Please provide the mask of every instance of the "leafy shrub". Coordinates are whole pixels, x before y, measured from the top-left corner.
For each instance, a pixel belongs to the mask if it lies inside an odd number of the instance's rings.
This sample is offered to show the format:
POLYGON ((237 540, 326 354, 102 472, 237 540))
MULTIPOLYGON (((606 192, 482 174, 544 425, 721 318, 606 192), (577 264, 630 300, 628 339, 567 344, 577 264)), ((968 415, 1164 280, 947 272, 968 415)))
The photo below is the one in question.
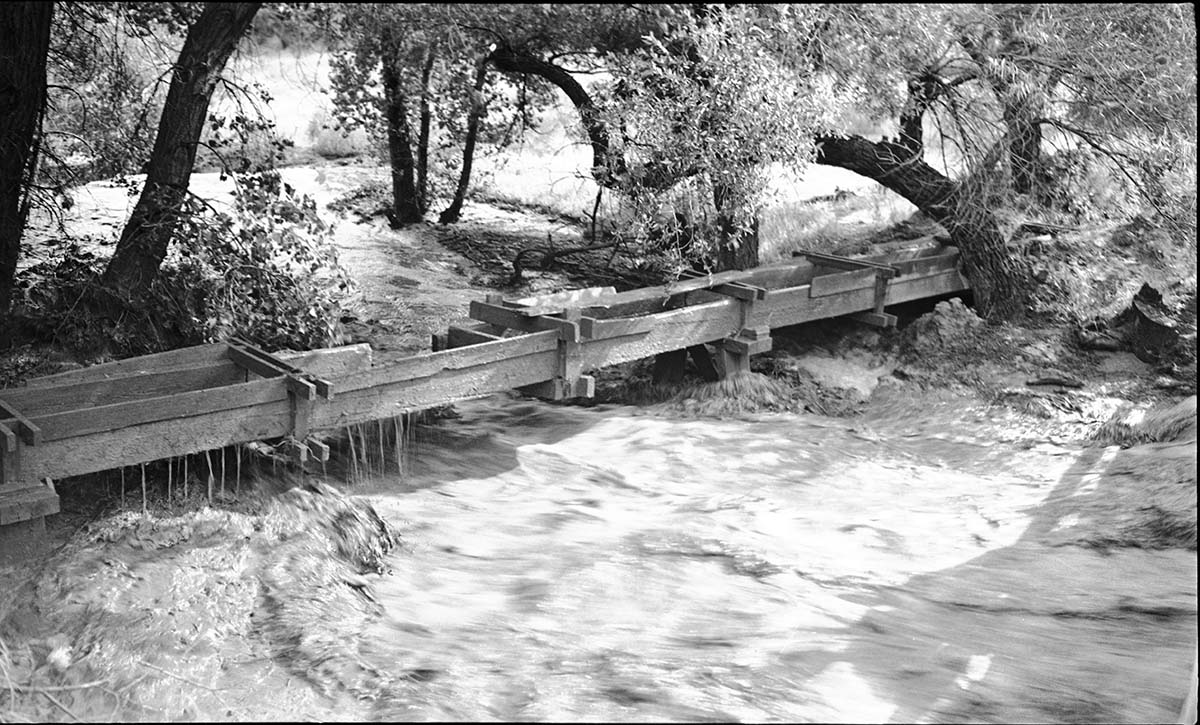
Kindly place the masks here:
POLYGON ((222 212, 197 199, 189 199, 157 280, 134 299, 116 300, 100 282, 105 261, 75 241, 65 247, 62 258, 26 269, 19 275, 16 312, 28 338, 48 340, 87 354, 121 357, 210 342, 236 335, 269 349, 322 347, 339 342, 339 321, 354 296, 353 282, 339 263, 331 239, 333 229, 318 217, 315 202, 283 183, 276 171, 237 178, 233 208, 222 212))
POLYGON ((191 209, 176 234, 174 248, 156 283, 156 296, 173 298, 178 306, 180 323, 191 323, 188 337, 199 342, 237 334, 269 349, 288 347, 306 349, 336 343, 343 308, 353 293, 353 283, 339 263, 332 242, 332 227, 319 218, 314 200, 298 194, 273 171, 246 176, 237 181, 233 214, 191 209))

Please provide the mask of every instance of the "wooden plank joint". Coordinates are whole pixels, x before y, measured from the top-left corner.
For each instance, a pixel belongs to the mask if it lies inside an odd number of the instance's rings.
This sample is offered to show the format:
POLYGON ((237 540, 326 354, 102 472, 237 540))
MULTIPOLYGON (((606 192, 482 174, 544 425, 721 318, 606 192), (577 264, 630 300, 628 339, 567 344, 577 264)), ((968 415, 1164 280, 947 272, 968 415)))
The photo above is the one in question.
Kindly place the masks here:
POLYGON ((16 432, 27 445, 36 446, 42 442, 42 430, 14 407, 0 398, 0 412, 3 412, 3 422, 9 424, 15 422, 16 432))

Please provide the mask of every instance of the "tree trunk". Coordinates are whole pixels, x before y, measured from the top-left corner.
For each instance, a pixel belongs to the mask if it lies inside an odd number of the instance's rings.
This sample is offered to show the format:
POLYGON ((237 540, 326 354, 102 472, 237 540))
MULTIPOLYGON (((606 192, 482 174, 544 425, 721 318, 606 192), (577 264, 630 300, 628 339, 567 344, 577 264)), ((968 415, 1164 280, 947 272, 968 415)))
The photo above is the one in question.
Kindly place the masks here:
POLYGON ((474 152, 481 120, 486 110, 483 95, 486 83, 488 56, 484 56, 477 64, 472 96, 471 109, 468 116, 466 134, 464 142, 463 161, 454 197, 449 207, 440 214, 438 222, 444 224, 454 223, 459 220, 462 208, 469 186, 474 152))
POLYGON ((418 205, 423 213, 428 210, 430 202, 429 193, 428 170, 429 145, 432 117, 432 110, 430 100, 430 88, 432 73, 436 58, 436 44, 428 49, 422 72, 422 91, 420 107, 416 165, 416 170, 418 205))
POLYGON ((406 97, 396 63, 391 56, 385 55, 382 61, 382 76, 385 93, 385 110, 393 192, 393 209, 390 215, 393 226, 419 222, 424 218, 416 187, 414 171, 415 163, 412 151, 412 141, 407 118, 406 97))
POLYGON ((984 316, 994 319, 1021 317, 1028 311, 1030 293, 1035 283, 1028 265, 1023 258, 1012 255, 1006 247, 1005 239, 993 214, 966 191, 962 185, 946 177, 912 154, 903 145, 887 141, 873 142, 857 136, 847 138, 825 137, 820 140, 817 163, 844 168, 874 180, 907 199, 947 229, 954 244, 960 249, 965 274, 971 282, 977 307, 984 316))
POLYGON ((0 5, 0 315, 6 315, 10 308, 22 233, 29 211, 28 192, 32 181, 41 140, 40 127, 46 99, 46 64, 54 5, 49 2, 5 2, 0 5))
POLYGON ((225 64, 262 3, 206 3, 198 19, 189 29, 173 73, 151 156, 145 185, 129 221, 125 227, 104 276, 106 286, 124 295, 147 286, 155 280, 178 221, 180 208, 186 196, 201 134, 206 121, 209 103, 225 64))
POLYGON ((1003 116, 1007 129, 1006 135, 1009 147, 1009 159, 1014 189, 1017 193, 1028 194, 1034 190, 1040 160, 1042 136, 1041 128, 1035 119, 1038 115, 1029 98, 1005 102, 1003 116))
POLYGON ((718 242, 717 257, 718 271, 743 270, 759 266, 759 253, 758 224, 756 219, 750 233, 742 233, 737 229, 734 221, 726 210, 729 195, 727 189, 718 184, 714 186, 714 204, 716 208, 719 238, 718 242))

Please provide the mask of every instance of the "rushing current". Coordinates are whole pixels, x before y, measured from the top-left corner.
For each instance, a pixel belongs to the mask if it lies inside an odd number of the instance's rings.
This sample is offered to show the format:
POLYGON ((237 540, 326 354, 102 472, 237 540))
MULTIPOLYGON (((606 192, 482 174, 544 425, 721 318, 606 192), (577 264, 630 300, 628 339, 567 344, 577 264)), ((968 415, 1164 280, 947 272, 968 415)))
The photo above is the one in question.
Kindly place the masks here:
POLYGON ((1101 495, 1116 449, 1084 448, 1014 435, 995 409, 957 401, 882 401, 865 417, 838 419, 796 414, 763 414, 735 420, 687 419, 622 407, 580 408, 496 398, 459 405, 461 417, 430 428, 410 452, 408 476, 378 478, 356 488, 403 532, 404 545, 375 589, 384 614, 358 644, 373 665, 403 678, 373 705, 375 718, 404 720, 956 722, 1166 722, 1178 717, 1196 642, 1196 565, 1193 551, 1081 548, 1054 539, 1073 521, 1048 512, 1045 500, 1101 495))

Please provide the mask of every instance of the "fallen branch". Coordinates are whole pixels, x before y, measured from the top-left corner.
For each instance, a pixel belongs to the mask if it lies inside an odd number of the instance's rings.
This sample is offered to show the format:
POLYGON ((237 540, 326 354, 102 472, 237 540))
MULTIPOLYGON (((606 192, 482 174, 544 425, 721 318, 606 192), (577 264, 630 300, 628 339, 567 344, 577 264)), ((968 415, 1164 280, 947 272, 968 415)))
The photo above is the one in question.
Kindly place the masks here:
POLYGON ((573 254, 582 253, 615 247, 617 244, 616 240, 604 243, 558 250, 544 250, 538 247, 532 247, 521 249, 513 259, 513 273, 510 279, 510 284, 515 285, 521 283, 524 267, 523 261, 527 255, 537 252, 544 252, 538 265, 539 269, 545 270, 549 264, 557 258, 573 254))
POLYGON ((46 686, 42 686, 22 685, 14 683, 10 685, 10 689, 25 693, 37 693, 41 694, 86 689, 99 686, 108 683, 108 678, 74 685, 46 686))
POLYGON ((165 669, 149 663, 143 660, 139 660, 140 664, 160 672, 170 677, 192 685, 212 692, 218 692, 224 688, 216 688, 201 684, 193 680, 171 672, 165 669))

